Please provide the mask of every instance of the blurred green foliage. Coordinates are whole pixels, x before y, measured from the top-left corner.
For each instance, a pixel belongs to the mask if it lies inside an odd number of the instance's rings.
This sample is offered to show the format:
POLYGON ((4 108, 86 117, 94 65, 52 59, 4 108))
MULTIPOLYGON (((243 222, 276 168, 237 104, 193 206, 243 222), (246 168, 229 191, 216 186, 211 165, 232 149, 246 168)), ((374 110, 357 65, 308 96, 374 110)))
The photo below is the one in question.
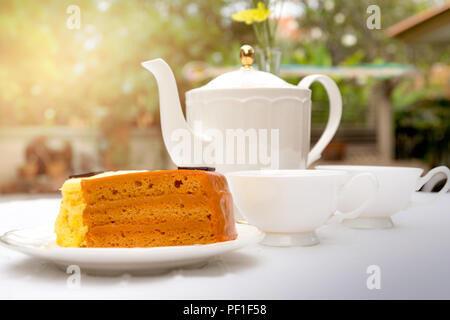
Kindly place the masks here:
MULTIPOLYGON (((332 65, 347 65, 353 63, 379 63, 383 62, 412 63, 407 46, 386 36, 387 28, 413 15, 439 3, 439 1, 429 0, 404 0, 400 1, 384 0, 359 0, 355 1, 335 0, 302 0, 304 15, 298 21, 299 27, 311 31, 302 44, 296 43, 287 44, 290 48, 289 52, 302 51, 308 43, 325 47, 331 58, 332 65), (369 29, 366 24, 369 16, 366 9, 372 5, 377 5, 380 9, 380 15, 381 29, 369 29)), ((416 50, 417 59, 425 64, 446 59, 450 62, 450 54, 444 50, 435 51, 431 46, 424 46, 416 50)))
POLYGON ((396 158, 402 159, 415 158, 422 159, 432 167, 444 164, 450 166, 450 101, 442 96, 442 88, 437 87, 430 85, 426 87, 419 89, 414 88, 412 81, 404 81, 398 85, 392 96, 394 108, 396 147, 396 158))
MULTIPOLYGON (((419 78, 427 77, 431 66, 437 62, 447 66, 450 62, 450 43, 433 45, 425 44, 411 46, 386 36, 386 28, 412 15, 439 3, 431 0, 406 0, 402 2, 386 0, 360 0, 356 1, 330 0, 305 1, 300 1, 304 8, 304 15, 298 21, 299 28, 309 31, 301 43, 293 41, 286 41, 279 44, 283 49, 283 62, 325 66, 354 66, 368 63, 374 66, 390 62, 414 65, 420 71, 419 78), (371 30, 366 27, 367 7, 374 4, 380 6, 381 18, 381 30, 371 30)), ((395 121, 396 143, 396 158, 421 158, 431 166, 442 164, 450 165, 450 102, 444 94, 449 84, 444 82, 440 87, 431 86, 427 81, 420 86, 412 86, 413 78, 400 79, 392 94, 393 109, 395 121)), ((375 119, 368 114, 372 88, 380 79, 361 79, 353 80, 336 78, 336 80, 342 94, 344 107, 341 126, 374 126, 374 123, 367 123, 368 119, 375 119)), ((312 111, 313 124, 323 126, 328 117, 328 100, 325 90, 319 85, 313 85, 313 95, 314 107, 312 111)), ((301 79, 288 79, 291 83, 296 83, 301 79)))
POLYGON ((430 166, 435 166, 443 164, 450 165, 450 101, 445 99, 422 99, 406 108, 400 112, 395 112, 396 132, 396 157, 401 159, 416 158, 424 159, 430 166))
POLYGON ((1 0, 0 8, 0 125, 25 125, 48 124, 92 126, 102 122, 106 118, 113 120, 133 121, 135 117, 145 111, 155 113, 158 106, 156 84, 150 73, 140 66, 140 62, 161 56, 173 67, 182 96, 184 91, 191 86, 181 78, 182 67, 189 61, 207 61, 217 64, 230 63, 227 55, 234 43, 237 51, 239 39, 234 37, 228 21, 220 14, 225 1, 149 0, 106 1, 84 0, 44 0, 40 1, 22 0, 1 0), (81 29, 69 29, 66 24, 70 16, 66 11, 69 5, 78 5, 81 11, 81 29))
MULTIPOLYGON (((443 47, 439 46, 424 45, 412 48, 399 41, 386 37, 386 28, 414 14, 422 11, 438 3, 431 0, 403 0, 400 6, 397 1, 383 0, 361 0, 355 1, 333 0, 321 0, 313 1, 303 0, 298 2, 304 7, 304 15, 298 21, 299 28, 311 31, 300 41, 284 41, 279 44, 283 49, 283 62, 322 66, 355 66, 363 64, 370 64, 374 67, 390 62, 413 64, 419 68, 428 69, 432 63, 439 61, 443 63, 450 63, 450 43, 443 47), (366 20, 369 15, 366 11, 370 5, 379 5, 381 14, 381 29, 370 30, 366 25, 366 20)), ((371 78, 349 79, 335 78, 343 97, 343 108, 342 124, 354 126, 375 125, 367 123, 371 87, 379 80, 371 78)), ((328 120, 328 100, 325 90, 319 85, 314 84, 313 90, 313 123, 322 125, 328 120)), ((292 83, 298 83, 299 79, 288 79, 292 83)), ((415 103, 418 99, 412 99, 409 103, 415 103)))
MULTIPOLYGON (((0 0, 0 125, 66 125, 82 127, 95 126, 107 123, 105 131, 114 131, 115 122, 133 124, 146 115, 154 115, 154 125, 159 121, 156 84, 151 74, 140 66, 140 62, 162 56, 174 70, 182 100, 185 91, 201 84, 189 82, 182 77, 182 68, 190 61, 202 61, 216 66, 237 65, 239 48, 242 43, 256 44, 252 29, 244 24, 233 22, 229 16, 235 6, 243 1, 223 0, 129 0, 125 1, 99 0, 0 0), (67 20, 70 15, 66 11, 69 5, 78 5, 81 10, 81 29, 68 29, 67 20)), ((426 71, 434 61, 450 64, 450 44, 439 46, 421 45, 413 49, 400 42, 388 38, 385 32, 386 28, 437 3, 435 0, 402 0, 400 5, 398 1, 386 0, 295 0, 291 2, 301 7, 303 14, 296 20, 303 36, 295 40, 280 38, 277 45, 283 50, 282 63, 306 64, 324 66, 350 66, 366 63, 373 64, 391 62, 412 64, 426 71), (367 7, 374 4, 381 8, 381 30, 371 30, 366 27, 367 7)), ((396 152, 399 157, 415 156, 428 158, 433 163, 444 157, 438 150, 448 147, 448 103, 437 95, 430 95, 428 88, 408 90, 407 80, 393 91, 393 103, 395 108, 397 132, 413 134, 416 145, 432 145, 431 139, 443 140, 447 145, 437 144, 425 150, 406 147, 406 143, 399 141, 406 148, 396 152), (417 136, 427 137, 421 142, 417 136)), ((371 88, 378 79, 335 79, 342 93, 344 105, 342 126, 367 126, 367 114, 371 88)), ((313 84, 313 123, 323 125, 328 116, 328 105, 326 93, 320 85, 313 84)), ((301 79, 286 79, 295 84, 301 79)))

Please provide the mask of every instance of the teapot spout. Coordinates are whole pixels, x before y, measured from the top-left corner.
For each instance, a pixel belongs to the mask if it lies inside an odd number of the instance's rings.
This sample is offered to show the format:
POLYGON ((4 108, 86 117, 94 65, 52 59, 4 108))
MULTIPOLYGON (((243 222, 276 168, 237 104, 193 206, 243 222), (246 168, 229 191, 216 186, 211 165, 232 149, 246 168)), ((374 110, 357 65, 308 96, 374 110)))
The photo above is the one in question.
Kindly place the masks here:
POLYGON ((160 103, 160 113, 162 134, 165 145, 173 162, 178 166, 182 165, 191 164, 189 159, 185 159, 186 155, 180 154, 179 149, 180 139, 189 135, 189 145, 193 145, 192 137, 196 138, 191 127, 189 126, 184 117, 181 106, 177 87, 174 75, 168 64, 162 58, 142 62, 142 66, 153 74, 156 79, 158 87, 160 103))

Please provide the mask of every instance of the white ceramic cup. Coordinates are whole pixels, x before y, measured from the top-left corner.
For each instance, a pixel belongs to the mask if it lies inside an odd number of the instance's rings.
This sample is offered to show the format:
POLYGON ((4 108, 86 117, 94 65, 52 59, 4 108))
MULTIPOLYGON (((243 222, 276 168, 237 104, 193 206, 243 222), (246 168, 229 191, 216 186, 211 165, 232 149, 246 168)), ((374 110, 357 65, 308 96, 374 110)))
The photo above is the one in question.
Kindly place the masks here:
POLYGON ((334 222, 338 223, 345 219, 352 219, 358 216, 370 204, 378 189, 378 183, 374 175, 369 173, 361 173, 349 179, 347 173, 340 171, 302 170, 256 170, 235 172, 226 174, 235 203, 247 222, 256 226, 267 234, 261 244, 276 246, 309 246, 319 243, 315 230, 327 223, 334 222), (336 212, 338 200, 341 192, 355 183, 362 182, 372 186, 372 192, 368 196, 365 202, 358 207, 347 212, 336 212))
MULTIPOLYGON (((428 204, 431 202, 412 202, 411 199, 413 192, 418 190, 436 174, 441 173, 445 174, 447 178, 447 182, 432 201, 434 201, 441 195, 447 192, 450 188, 450 170, 444 166, 437 167, 429 171, 425 176, 421 177, 423 170, 419 168, 403 167, 369 166, 325 165, 315 167, 320 170, 329 170, 334 172, 337 170, 348 173, 350 177, 364 172, 373 174, 377 177, 380 186, 376 196, 369 206, 368 205, 357 219, 344 221, 344 224, 354 228, 389 228, 393 227, 391 216, 396 213, 412 206, 428 204)), ((358 205, 364 200, 367 195, 369 187, 362 182, 358 184, 354 184, 347 189, 346 193, 342 196, 338 205, 338 210, 350 210, 358 205)))

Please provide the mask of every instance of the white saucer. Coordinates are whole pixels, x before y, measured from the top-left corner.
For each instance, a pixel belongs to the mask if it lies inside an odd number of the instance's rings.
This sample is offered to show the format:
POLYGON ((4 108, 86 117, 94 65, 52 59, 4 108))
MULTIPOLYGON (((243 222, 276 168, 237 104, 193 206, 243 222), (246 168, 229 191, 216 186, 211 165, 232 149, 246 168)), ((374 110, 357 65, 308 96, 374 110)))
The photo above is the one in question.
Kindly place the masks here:
POLYGON ((359 218, 344 220, 342 223, 347 226, 356 229, 387 229, 392 228, 395 226, 394 225, 391 218, 389 217, 359 217, 359 218))
POLYGON ((267 232, 265 237, 261 242, 262 245, 271 246, 281 247, 304 246, 304 247, 316 245, 320 243, 319 239, 314 231, 310 232, 296 233, 269 233, 267 232))
POLYGON ((67 266, 72 265, 78 266, 82 272, 108 275, 121 273, 146 274, 161 273, 175 268, 186 267, 193 267, 205 264, 212 258, 218 255, 257 243, 262 240, 264 234, 255 227, 250 225, 236 224, 238 236, 235 240, 211 244, 201 245, 159 247, 149 248, 69 248, 59 247, 55 242, 55 233, 47 228, 39 227, 9 231, 0 237, 0 243, 10 249, 21 252, 30 256, 50 261, 66 270, 67 266))

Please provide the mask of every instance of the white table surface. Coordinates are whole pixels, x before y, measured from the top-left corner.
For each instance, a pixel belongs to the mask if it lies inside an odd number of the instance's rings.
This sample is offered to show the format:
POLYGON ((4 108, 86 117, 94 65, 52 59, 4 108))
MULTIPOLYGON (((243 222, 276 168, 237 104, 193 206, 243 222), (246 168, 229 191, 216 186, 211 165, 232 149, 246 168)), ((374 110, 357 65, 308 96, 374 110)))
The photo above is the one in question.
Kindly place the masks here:
MULTIPOLYGON (((0 299, 309 299, 432 299, 450 298, 450 193, 442 198, 431 205, 411 209, 394 215, 395 228, 387 230, 355 230, 340 226, 327 226, 317 230, 322 243, 314 247, 276 248, 257 245, 218 257, 202 268, 190 270, 174 270, 162 275, 152 276, 131 276, 127 274, 115 277, 101 277, 82 274, 80 288, 72 288, 66 284, 69 275, 47 262, 28 257, 0 246, 0 299), (369 290, 365 282, 369 276, 366 271, 369 265, 379 265, 381 273, 381 289, 369 290)), ((11 200, 0 198, 0 234, 12 229, 38 225, 53 224, 58 211, 59 199, 11 200)), ((432 194, 414 194, 417 200, 429 198, 432 194)))

